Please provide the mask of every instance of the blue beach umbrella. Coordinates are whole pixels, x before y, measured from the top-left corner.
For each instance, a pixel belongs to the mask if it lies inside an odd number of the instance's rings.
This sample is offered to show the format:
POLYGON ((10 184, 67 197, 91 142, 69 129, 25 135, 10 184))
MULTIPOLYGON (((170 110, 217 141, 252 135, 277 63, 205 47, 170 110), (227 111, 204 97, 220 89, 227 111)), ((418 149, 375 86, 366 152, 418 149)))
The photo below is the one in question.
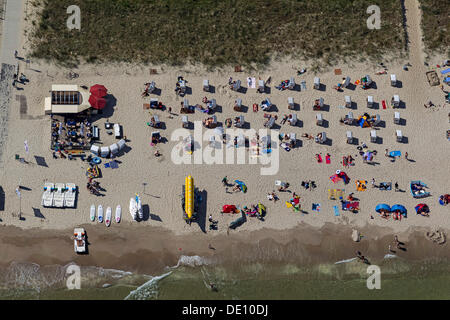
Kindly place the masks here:
POLYGON ((235 183, 239 185, 241 189, 241 190, 244 194, 245 192, 246 194, 247 188, 244 182, 243 182, 239 180, 235 180, 235 183))
POLYGON ((376 207, 376 212, 381 213, 379 212, 384 211, 391 212, 391 209, 389 205, 385 204, 378 204, 376 207))
POLYGON ((407 212, 406 208, 402 205, 396 204, 397 205, 393 205, 391 209, 392 212, 398 211, 402 214, 406 213, 407 212))

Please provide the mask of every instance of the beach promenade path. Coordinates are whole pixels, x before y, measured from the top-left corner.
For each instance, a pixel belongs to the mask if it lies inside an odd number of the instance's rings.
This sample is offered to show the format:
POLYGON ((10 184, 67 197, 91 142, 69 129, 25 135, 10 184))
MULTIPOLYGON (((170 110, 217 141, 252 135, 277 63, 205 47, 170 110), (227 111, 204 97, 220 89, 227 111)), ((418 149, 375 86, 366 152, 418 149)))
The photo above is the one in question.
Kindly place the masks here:
POLYGON ((6 6, 4 6, 5 12, 2 12, 2 16, 5 20, 2 20, 2 29, 0 53, 1 70, 0 83, 0 167, 3 167, 3 155, 6 144, 9 112, 13 87, 12 85, 16 68, 17 61, 14 55, 15 50, 18 50, 21 42, 21 24, 23 9, 23 0, 2 0, 4 4, 6 2, 6 6))

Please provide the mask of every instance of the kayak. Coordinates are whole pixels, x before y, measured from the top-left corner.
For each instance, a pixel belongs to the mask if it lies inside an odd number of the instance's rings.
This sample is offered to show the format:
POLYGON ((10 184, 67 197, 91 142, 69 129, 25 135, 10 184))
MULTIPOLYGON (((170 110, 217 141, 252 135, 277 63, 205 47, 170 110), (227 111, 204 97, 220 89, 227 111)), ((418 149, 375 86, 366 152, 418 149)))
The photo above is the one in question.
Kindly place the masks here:
POLYGON ((90 213, 90 217, 91 221, 95 221, 96 212, 96 208, 94 204, 92 206, 91 204, 90 213))
POLYGON ((121 217, 121 206, 119 205, 117 205, 115 213, 115 219, 117 223, 120 223, 121 217))
POLYGON ((109 227, 111 223, 112 210, 111 207, 107 207, 105 221, 106 226, 109 227))
POLYGON ((102 205, 99 205, 98 208, 98 221, 101 223, 103 223, 103 209, 102 205))

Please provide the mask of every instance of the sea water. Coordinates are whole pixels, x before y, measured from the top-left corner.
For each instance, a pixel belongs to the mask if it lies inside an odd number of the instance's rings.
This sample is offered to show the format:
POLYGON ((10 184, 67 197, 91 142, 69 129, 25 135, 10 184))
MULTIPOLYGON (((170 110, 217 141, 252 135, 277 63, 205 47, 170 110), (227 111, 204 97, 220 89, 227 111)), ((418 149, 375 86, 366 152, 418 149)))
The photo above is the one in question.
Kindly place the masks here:
POLYGON ((0 283, 0 299, 142 299, 146 300, 169 299, 228 299, 232 300, 243 299, 280 299, 284 300, 297 299, 450 299, 450 261, 437 260, 412 263, 392 255, 377 263, 381 271, 381 289, 367 289, 367 265, 354 258, 346 258, 332 263, 307 266, 292 264, 258 262, 246 263, 220 264, 198 256, 181 256, 176 266, 169 266, 160 275, 143 275, 125 271, 92 267, 81 267, 82 281, 80 290, 68 290, 65 286, 66 277, 65 270, 66 266, 39 266, 35 264, 13 264, 4 271, 0 283), (212 291, 211 284, 217 289, 212 291))

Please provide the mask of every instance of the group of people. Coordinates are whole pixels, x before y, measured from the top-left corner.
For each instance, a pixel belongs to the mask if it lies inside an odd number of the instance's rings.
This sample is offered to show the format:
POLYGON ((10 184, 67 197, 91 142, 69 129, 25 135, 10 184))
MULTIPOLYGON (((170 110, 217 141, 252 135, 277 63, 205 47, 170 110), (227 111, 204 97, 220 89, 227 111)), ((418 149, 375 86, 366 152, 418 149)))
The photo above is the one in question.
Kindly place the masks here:
POLYGON ((100 195, 100 189, 101 191, 100 183, 97 181, 93 181, 92 178, 88 178, 87 187, 91 194, 98 195, 96 196, 100 195))

